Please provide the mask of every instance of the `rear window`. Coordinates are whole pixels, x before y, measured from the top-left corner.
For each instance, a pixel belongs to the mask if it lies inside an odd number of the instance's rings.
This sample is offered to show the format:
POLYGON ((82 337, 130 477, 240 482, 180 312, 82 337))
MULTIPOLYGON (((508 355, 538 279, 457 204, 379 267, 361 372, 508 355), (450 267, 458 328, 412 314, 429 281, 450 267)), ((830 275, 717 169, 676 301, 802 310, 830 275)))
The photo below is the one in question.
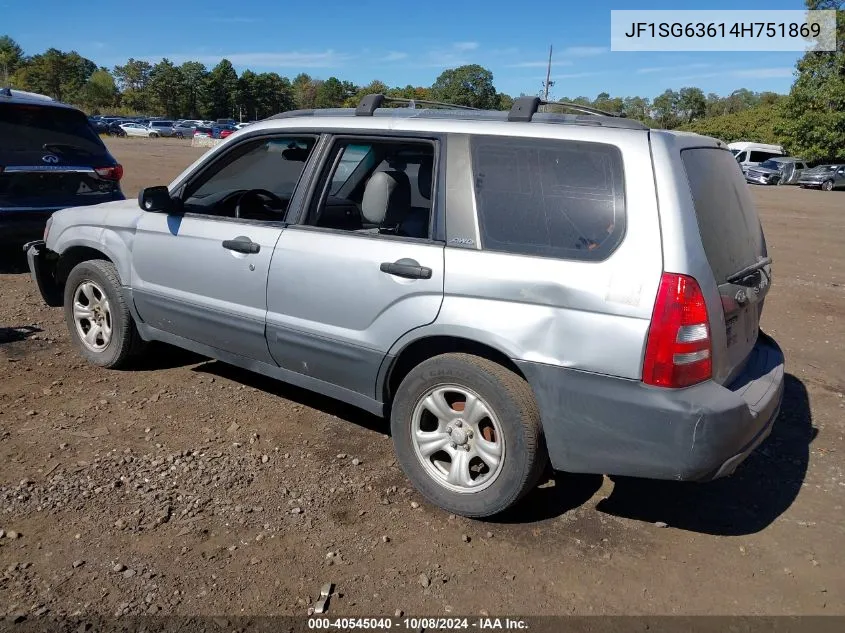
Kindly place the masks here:
POLYGON ((579 260, 604 260, 620 243, 625 231, 625 207, 623 162, 620 150, 612 145, 572 141, 474 136, 471 145, 475 189, 483 249, 510 253, 579 260))
POLYGON ((681 155, 693 199, 698 226, 705 252, 717 283, 722 284, 732 274, 755 263, 765 252, 762 229, 748 189, 730 152, 713 148, 682 149, 681 155))
POLYGON ((46 151, 45 144, 72 146, 63 148, 54 148, 49 151, 62 150, 67 153, 72 153, 74 147, 81 153, 105 154, 106 148, 84 114, 75 110, 37 105, 7 103, 0 106, 0 150, 23 151, 46 151))

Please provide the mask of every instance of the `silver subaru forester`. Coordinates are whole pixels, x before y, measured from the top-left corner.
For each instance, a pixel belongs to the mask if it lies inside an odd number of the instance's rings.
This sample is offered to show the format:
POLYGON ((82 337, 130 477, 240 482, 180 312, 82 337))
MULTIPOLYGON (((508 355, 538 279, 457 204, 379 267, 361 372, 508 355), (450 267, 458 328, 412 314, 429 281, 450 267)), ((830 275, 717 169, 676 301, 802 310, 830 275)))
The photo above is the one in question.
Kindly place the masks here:
POLYGON ((681 480, 706 480, 728 475, 770 432, 782 401, 784 357, 776 343, 758 329, 772 267, 761 226, 738 165, 723 142, 700 135, 649 129, 638 122, 572 105, 573 114, 540 113, 538 98, 520 98, 510 112, 388 106, 383 95, 368 95, 357 108, 287 112, 241 130, 208 152, 168 185, 143 189, 137 202, 115 202, 54 213, 43 240, 26 245, 31 272, 48 305, 63 306, 70 335, 82 355, 100 367, 125 366, 147 341, 161 341, 270 376, 389 417, 396 453, 407 477, 430 501, 456 514, 480 518, 504 511, 532 489, 549 465, 556 470, 681 480))

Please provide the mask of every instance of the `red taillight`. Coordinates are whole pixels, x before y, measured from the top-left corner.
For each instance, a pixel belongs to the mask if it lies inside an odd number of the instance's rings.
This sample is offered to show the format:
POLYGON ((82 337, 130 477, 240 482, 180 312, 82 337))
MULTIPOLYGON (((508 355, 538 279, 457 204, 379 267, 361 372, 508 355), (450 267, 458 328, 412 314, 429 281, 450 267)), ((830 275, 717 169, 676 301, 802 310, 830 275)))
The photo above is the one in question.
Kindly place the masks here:
POLYGON ((643 382, 650 385, 674 388, 685 387, 709 379, 712 374, 711 341, 706 303, 700 288, 695 279, 689 276, 671 273, 663 273, 655 304, 649 331, 643 368, 643 382))
POLYGON ((118 164, 114 166, 94 168, 96 172, 102 179, 118 181, 123 177, 123 169, 122 165, 118 164))

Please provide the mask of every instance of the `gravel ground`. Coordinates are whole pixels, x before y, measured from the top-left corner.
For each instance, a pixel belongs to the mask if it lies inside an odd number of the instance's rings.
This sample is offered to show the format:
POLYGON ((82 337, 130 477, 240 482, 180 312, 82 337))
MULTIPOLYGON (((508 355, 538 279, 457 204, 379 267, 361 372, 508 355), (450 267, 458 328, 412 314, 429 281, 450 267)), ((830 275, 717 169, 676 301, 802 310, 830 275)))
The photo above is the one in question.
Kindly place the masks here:
MULTIPOLYGON (((259 376, 161 345, 134 371, 118 372, 88 367, 70 348, 61 311, 45 308, 18 257, 6 258, 0 275, 0 615, 32 623, 51 616, 218 615, 305 615, 325 582, 335 583, 330 615, 459 614, 845 614, 843 432, 845 357, 845 193, 804 191, 789 187, 753 188, 767 234, 776 274, 762 326, 777 338, 789 358, 786 401, 772 436, 733 477, 702 485, 561 474, 544 483, 510 514, 488 522, 466 520, 428 506, 414 493, 396 465, 386 423, 360 411, 259 376)), ((129 197, 143 185, 166 183, 203 152, 176 140, 116 139, 108 143, 126 169, 124 188, 129 197)))

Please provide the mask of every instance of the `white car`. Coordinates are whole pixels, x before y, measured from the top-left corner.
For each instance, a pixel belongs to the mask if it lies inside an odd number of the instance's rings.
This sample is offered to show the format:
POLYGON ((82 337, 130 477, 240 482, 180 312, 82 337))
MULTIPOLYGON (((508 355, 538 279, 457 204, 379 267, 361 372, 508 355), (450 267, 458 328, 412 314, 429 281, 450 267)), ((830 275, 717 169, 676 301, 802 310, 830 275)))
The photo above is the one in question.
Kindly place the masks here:
POLYGON ((126 132, 127 136, 159 137, 160 135, 157 131, 153 130, 148 127, 138 123, 125 123, 118 126, 126 132))

